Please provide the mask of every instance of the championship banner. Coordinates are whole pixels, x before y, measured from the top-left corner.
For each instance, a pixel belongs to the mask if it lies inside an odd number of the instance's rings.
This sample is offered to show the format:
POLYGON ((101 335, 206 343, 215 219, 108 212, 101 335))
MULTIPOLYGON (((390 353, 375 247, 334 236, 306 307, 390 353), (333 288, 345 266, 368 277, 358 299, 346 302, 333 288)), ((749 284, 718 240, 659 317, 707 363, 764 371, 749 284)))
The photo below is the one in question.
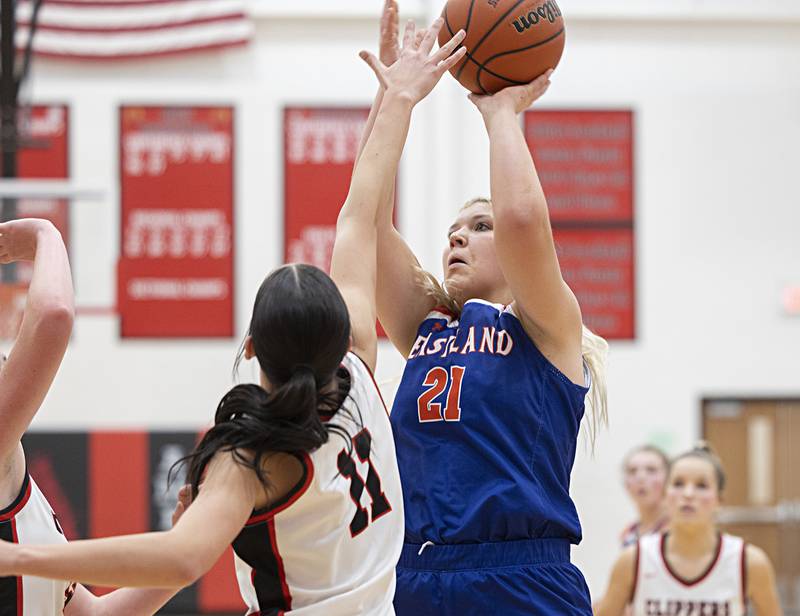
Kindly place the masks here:
MULTIPOLYGON (((65 179, 69 177, 68 148, 69 131, 68 120, 68 109, 66 105, 35 105, 20 113, 18 120, 18 129, 24 143, 18 153, 17 164, 18 177, 22 179, 65 179)), ((33 272, 33 263, 22 261, 15 264, 16 273, 13 280, 8 280, 0 274, 0 279, 4 284, 0 291, 0 339, 12 340, 16 337, 25 303, 27 291, 33 272)), ((64 199, 20 198, 17 202, 17 218, 31 217, 46 219, 52 222, 61 233, 68 250, 70 237, 68 201, 64 199)))
POLYGON ((300 262, 314 265, 325 271, 329 271, 338 214, 349 190, 351 176, 363 129, 369 114, 368 108, 286 108, 284 112, 285 216, 284 221, 284 259, 286 263, 300 262))
POLYGON ((145 107, 123 106, 120 111, 121 219, 121 256, 118 269, 118 308, 120 313, 122 337, 231 337, 234 332, 233 314, 234 272, 233 235, 233 112, 231 107, 145 107))
MULTIPOLYGON (((174 463, 192 451, 200 436, 193 432, 164 433, 126 432, 59 433, 31 432, 23 437, 28 470, 49 501, 67 538, 71 540, 102 537, 169 529, 178 491, 184 482, 185 472, 179 472, 170 485, 166 478, 174 463)), ((232 553, 230 547, 210 571, 195 584, 181 591, 160 613, 187 614, 244 613, 245 608, 238 591, 232 553)), ((94 592, 104 593, 111 589, 93 588, 94 592)))
POLYGON ((525 135, 546 195, 563 275, 578 298, 586 325, 607 339, 635 339, 635 271, 633 135, 633 114, 629 111, 546 111, 528 111, 525 115, 525 135))
POLYGON ((633 339, 635 332, 634 307, 634 238, 632 229, 554 229, 554 236, 563 277, 578 298, 586 326, 603 337, 617 339, 633 339))
MULTIPOLYGON (((284 113, 284 263, 309 263, 329 273, 336 228, 336 220, 347 195, 362 133, 369 114, 369 108, 285 108, 284 113)), ((382 329, 378 324, 378 336, 386 337, 382 329)))

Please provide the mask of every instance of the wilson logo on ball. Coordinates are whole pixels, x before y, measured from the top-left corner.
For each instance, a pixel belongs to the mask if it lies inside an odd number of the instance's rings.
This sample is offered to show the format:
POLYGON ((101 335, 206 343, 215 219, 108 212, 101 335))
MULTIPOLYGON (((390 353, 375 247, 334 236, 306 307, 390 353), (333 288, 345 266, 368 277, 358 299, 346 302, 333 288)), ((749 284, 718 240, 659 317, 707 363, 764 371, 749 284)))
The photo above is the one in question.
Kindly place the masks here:
POLYGON ((512 22, 514 27, 520 34, 537 25, 543 20, 545 20, 552 24, 563 14, 554 0, 549 0, 533 11, 521 16, 512 22))

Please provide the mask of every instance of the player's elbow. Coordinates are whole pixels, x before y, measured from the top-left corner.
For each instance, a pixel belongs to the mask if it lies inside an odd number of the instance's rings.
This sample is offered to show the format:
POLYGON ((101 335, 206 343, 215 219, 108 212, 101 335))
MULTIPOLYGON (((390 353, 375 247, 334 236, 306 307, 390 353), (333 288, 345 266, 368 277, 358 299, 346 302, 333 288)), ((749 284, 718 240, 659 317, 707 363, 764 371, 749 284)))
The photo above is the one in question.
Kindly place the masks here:
POLYGON ((495 225, 505 226, 511 229, 534 231, 542 228, 546 228, 549 223, 549 216, 546 205, 535 195, 521 194, 510 200, 501 207, 494 206, 495 225))
POLYGON ((75 316, 74 307, 70 302, 53 299, 43 303, 36 307, 35 318, 35 325, 38 336, 44 336, 50 339, 68 339, 71 333, 75 316))
POLYGON ((165 585, 170 587, 179 588, 190 586, 202 577, 210 567, 205 564, 202 559, 199 559, 185 556, 181 556, 175 559, 172 569, 172 574, 165 585))

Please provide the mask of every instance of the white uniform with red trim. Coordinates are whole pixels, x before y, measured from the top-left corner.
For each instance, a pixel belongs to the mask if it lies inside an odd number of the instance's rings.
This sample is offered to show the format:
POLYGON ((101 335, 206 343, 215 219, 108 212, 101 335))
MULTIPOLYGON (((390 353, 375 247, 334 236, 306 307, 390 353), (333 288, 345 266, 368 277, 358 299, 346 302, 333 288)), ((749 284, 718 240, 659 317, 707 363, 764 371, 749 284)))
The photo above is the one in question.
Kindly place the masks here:
POLYGON ((402 493, 393 437, 387 412, 376 384, 365 364, 354 354, 348 352, 341 365, 350 374, 350 394, 330 422, 344 428, 351 438, 347 441, 333 433, 326 444, 309 455, 299 456, 304 467, 304 475, 299 485, 286 497, 266 510, 256 511, 233 544, 239 585, 250 614, 273 615, 380 616, 394 614, 395 569, 403 543, 404 525, 402 493))
MULTIPOLYGON (((20 493, 13 503, 0 512, 0 535, 3 540, 21 544, 51 544, 66 543, 66 539, 60 529, 52 509, 43 494, 30 476, 26 474, 20 493)), ((62 615, 66 603, 73 593, 74 585, 67 582, 51 580, 29 576, 0 578, 0 616, 47 616, 62 615)))
POLYGON ((633 599, 633 616, 744 616, 746 612, 745 586, 746 578, 745 543, 741 538, 721 533, 716 555, 706 572, 695 580, 683 579, 672 571, 664 556, 667 533, 659 535, 649 535, 641 538, 638 544, 637 569, 633 599))

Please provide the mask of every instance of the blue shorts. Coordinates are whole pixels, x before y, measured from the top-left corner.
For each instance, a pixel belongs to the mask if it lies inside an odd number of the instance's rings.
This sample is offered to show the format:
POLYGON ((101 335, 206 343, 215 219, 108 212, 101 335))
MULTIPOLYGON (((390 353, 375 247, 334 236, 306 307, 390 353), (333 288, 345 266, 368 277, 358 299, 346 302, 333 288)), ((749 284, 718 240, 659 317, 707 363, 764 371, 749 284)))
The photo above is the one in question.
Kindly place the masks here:
POLYGON ((590 595, 582 574, 570 561, 570 542, 559 539, 540 539, 478 544, 428 545, 419 556, 420 545, 405 543, 397 569, 397 588, 394 603, 397 616, 467 616, 471 615, 514 616, 531 615, 552 616, 592 616, 590 595))

